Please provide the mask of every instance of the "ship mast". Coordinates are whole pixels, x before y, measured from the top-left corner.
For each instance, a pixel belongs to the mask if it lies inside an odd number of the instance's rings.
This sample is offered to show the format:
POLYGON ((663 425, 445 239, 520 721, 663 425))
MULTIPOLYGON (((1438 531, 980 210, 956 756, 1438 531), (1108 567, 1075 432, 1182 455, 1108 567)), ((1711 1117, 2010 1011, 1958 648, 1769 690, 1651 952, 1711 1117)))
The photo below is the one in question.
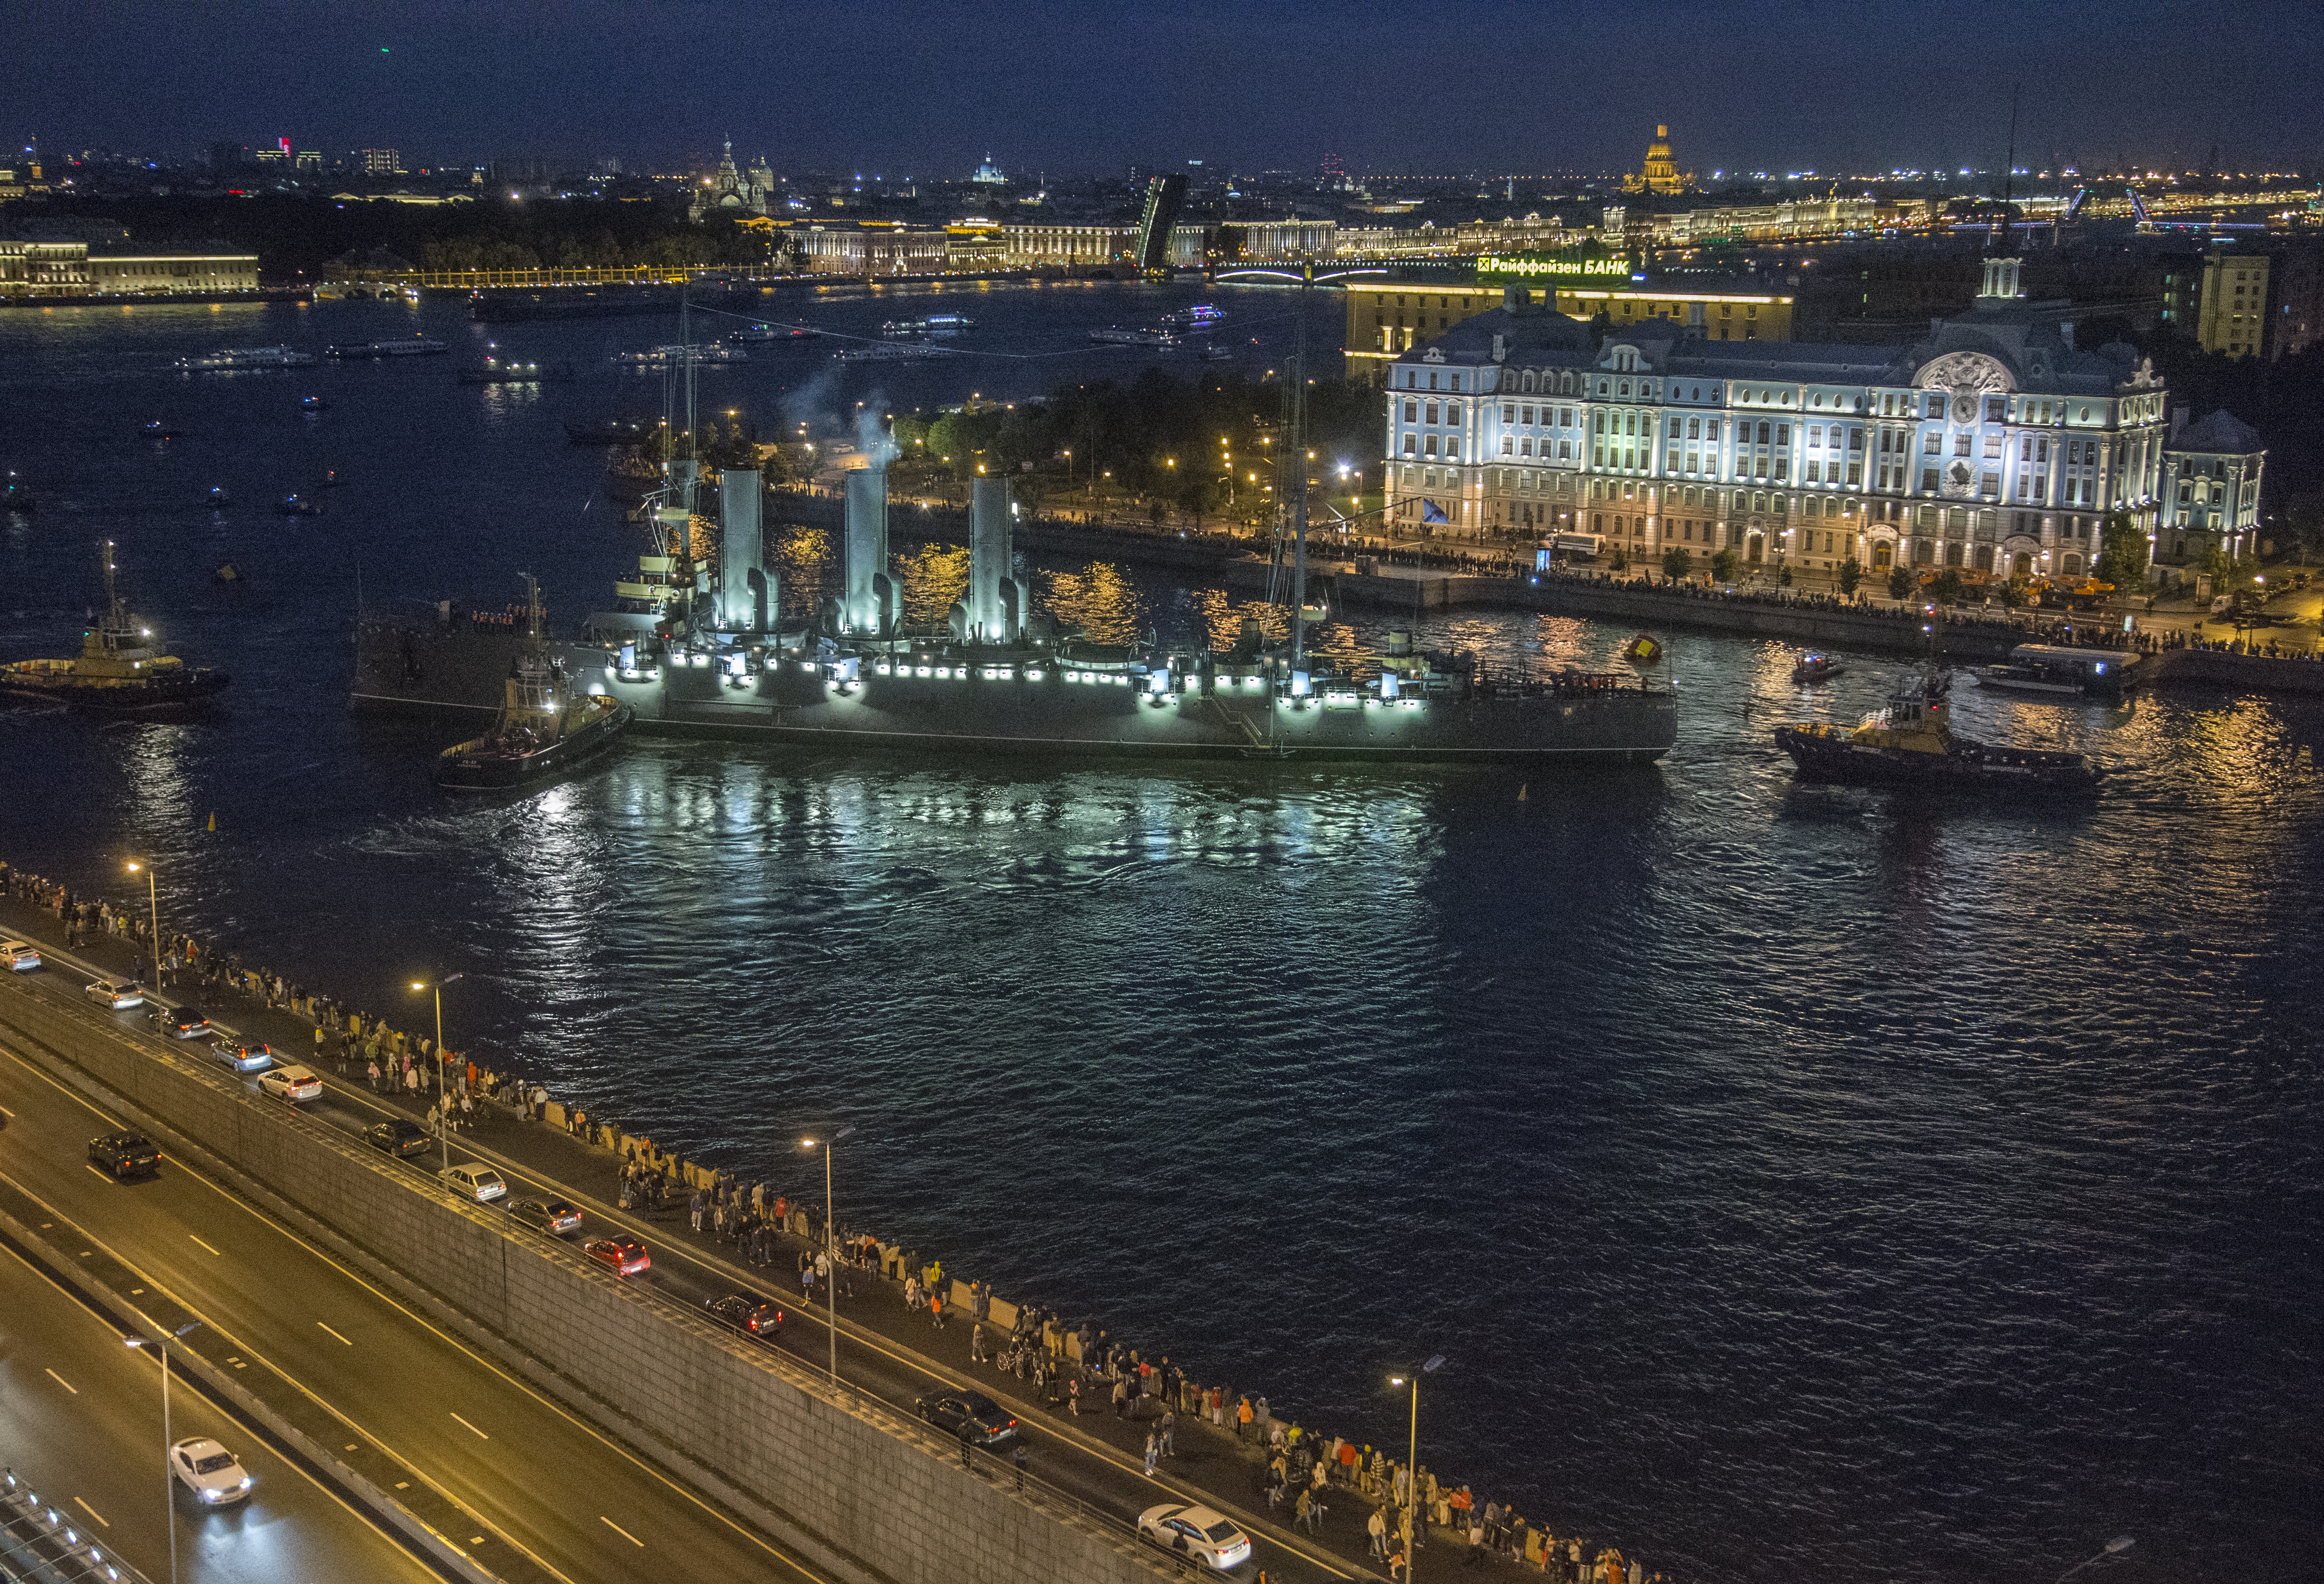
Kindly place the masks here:
POLYGON ((1292 468, 1293 523, 1295 539, 1292 633, 1292 669, 1304 670, 1307 509, 1304 441, 1306 394, 1305 370, 1309 300, 1314 282, 1314 265, 1311 258, 1303 264, 1303 276, 1298 301, 1299 311, 1289 391, 1286 398, 1287 458, 1292 468))

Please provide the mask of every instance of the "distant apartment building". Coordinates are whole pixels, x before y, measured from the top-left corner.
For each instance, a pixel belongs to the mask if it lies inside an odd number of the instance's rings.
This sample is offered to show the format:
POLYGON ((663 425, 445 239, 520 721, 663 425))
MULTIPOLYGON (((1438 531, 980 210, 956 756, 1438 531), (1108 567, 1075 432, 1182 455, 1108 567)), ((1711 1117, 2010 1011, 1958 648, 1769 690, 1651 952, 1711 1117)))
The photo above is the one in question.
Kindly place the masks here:
POLYGON ((397 150, 391 148, 365 148, 359 151, 356 162, 358 170, 365 174, 381 175, 391 175, 402 173, 397 150))
POLYGON ((2200 303, 2195 336, 2203 350, 2234 358, 2261 355, 2266 319, 2266 300, 2271 261, 2264 254, 2213 248, 2203 260, 2200 303))
POLYGON ((1552 300, 1558 313, 1588 322, 1601 315, 1616 329, 1665 319, 1685 333, 1714 340, 1791 340, 1792 297, 1714 283, 1680 285, 1670 282, 1630 283, 1619 273, 1609 282, 1507 288, 1498 280, 1460 283, 1414 279, 1360 282, 1346 289, 1346 375, 1379 383, 1389 363, 1471 318, 1514 304, 1521 309, 1552 300))
POLYGON ((91 255, 86 241, 41 242, 0 239, 0 298, 23 299, 97 295, 139 297, 255 292, 259 285, 257 255, 91 255))
POLYGON ((1336 254, 1336 223, 1332 221, 1287 220, 1284 221, 1228 221, 1218 226, 1212 245, 1213 254, 1222 262, 1268 263, 1333 258, 1336 254))

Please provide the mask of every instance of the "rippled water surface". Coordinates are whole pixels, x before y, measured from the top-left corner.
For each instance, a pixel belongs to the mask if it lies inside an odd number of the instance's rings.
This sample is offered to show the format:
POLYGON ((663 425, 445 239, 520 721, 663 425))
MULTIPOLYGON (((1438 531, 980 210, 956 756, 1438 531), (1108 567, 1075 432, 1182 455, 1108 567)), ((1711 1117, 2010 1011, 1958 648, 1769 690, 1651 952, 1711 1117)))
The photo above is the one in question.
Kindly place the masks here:
MULTIPOLYGON (((447 804, 424 781, 439 728, 354 723, 342 711, 357 564, 366 597, 503 598, 517 567, 542 573, 561 611, 584 608, 634 551, 556 425, 613 402, 588 381, 506 409, 452 387, 445 364, 187 386, 159 365, 208 345, 394 333, 379 309, 171 310, 127 328, 97 314, 0 317, 0 351, 26 400, 0 404, 0 462, 36 475, 42 507, 5 525, 0 647, 9 657, 69 647, 89 592, 90 541, 109 533, 177 648, 238 676, 216 719, 176 727, 0 714, 6 857, 117 893, 122 854, 160 855, 164 912, 379 1009, 419 970, 467 972, 445 1009, 456 1040, 516 1051, 556 1088, 676 1147, 806 1189, 793 1139, 835 1118, 859 1129, 838 1160, 842 1215, 1269 1394, 1280 1413, 1373 1439, 1401 1433, 1387 1368, 1442 1351, 1423 1410, 1424 1455, 1563 1532, 1578 1527, 1683 1579, 2050 1579, 2116 1532, 2137 1535, 2140 1577, 2312 1578, 2319 1564, 2319 929, 2324 819, 2310 760, 2324 710, 2216 697, 2146 698, 2121 712, 1961 698, 1969 733, 2090 750, 2113 771, 2094 808, 2012 811, 1795 786, 1767 731, 1795 710, 1849 719, 1877 702, 1885 668, 1863 658, 1820 699, 1790 689, 1787 655, 1757 643, 1676 635, 1682 747, 1651 773, 1525 779, 1489 773, 1086 769, 846 759, 641 739, 604 773, 511 806, 447 804), (211 482, 257 503, 327 465, 357 476, 321 520, 193 510, 211 482), (162 453, 126 438, 157 412, 189 431, 162 453), (327 378, 334 411, 303 422, 295 396, 327 378), (254 574, 238 589, 208 580, 226 555, 254 574)), ((1164 634, 1231 630, 1239 601, 1131 568, 1032 564, 1037 597, 1164 634)), ((1461 618, 1427 634, 1501 659, 1603 660, 1628 633, 1509 614, 1461 618)), ((1060 310, 1032 296, 979 314, 997 342, 1033 346, 1060 310)), ((931 597, 960 570, 938 549, 909 569, 931 597)), ((1101 324, 1146 310, 1094 294, 1073 310, 1101 324)), ((748 390, 772 403, 798 375, 765 368, 748 390)), ((550 354, 608 330, 533 330, 550 354)), ((1359 625, 1322 635, 1351 653, 1379 635, 1359 625)))

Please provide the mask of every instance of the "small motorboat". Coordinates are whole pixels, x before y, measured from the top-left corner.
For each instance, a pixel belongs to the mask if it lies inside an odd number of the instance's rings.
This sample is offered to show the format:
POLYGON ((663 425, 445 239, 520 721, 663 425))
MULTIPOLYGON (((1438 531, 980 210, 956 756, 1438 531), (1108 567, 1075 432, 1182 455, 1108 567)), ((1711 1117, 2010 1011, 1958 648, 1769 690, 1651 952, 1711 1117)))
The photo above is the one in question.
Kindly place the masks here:
POLYGON ((1792 680, 1794 684, 1805 685, 1821 682, 1841 674, 1847 667, 1825 654, 1803 652, 1798 658, 1792 671, 1792 680))
POLYGON ((327 470, 320 482, 320 488, 336 488, 343 486, 348 481, 340 470, 335 468, 327 470))
POLYGON ((230 498, 222 487, 213 486, 208 492, 205 503, 208 509, 215 511, 226 509, 231 505, 230 498))
POLYGON ((319 506, 300 495, 294 493, 285 496, 276 506, 277 514, 288 516, 312 516, 319 514, 319 506))
POLYGON ((180 438, 180 431, 164 424, 159 419, 143 424, 139 431, 140 438, 154 441, 167 441, 180 438))
POLYGON ((303 413, 317 413, 329 410, 329 403, 323 398, 314 395, 309 395, 302 398, 300 404, 303 413))
POLYGON ((14 470, 11 469, 6 476, 5 486, 0 486, 0 509, 18 513, 29 513, 35 507, 35 498, 31 489, 21 481, 14 470))

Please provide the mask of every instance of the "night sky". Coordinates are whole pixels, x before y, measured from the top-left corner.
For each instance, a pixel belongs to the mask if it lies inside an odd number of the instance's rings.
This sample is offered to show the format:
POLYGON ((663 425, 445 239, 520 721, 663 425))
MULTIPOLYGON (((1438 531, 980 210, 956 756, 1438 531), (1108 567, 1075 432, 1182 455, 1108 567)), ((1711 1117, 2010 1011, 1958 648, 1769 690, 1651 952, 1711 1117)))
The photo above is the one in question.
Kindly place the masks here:
POLYGON ((1522 172, 1634 168, 1655 120, 1672 123, 1682 168, 1858 170, 2000 162, 2013 81, 2024 82, 2021 164, 2203 163, 2216 145, 2223 169, 2312 165, 2324 147, 2312 96, 2324 73, 2324 13, 2314 0, 1982 0, 1564 4, 1056 3, 782 5, 720 0, 418 0, 410 4, 206 4, 199 0, 0 0, 0 140, 188 156, 218 141, 320 148, 395 145, 411 161, 618 155, 637 169, 669 169, 715 153, 722 135, 786 172, 818 169, 958 178, 989 149, 1012 172, 1084 173, 1200 158, 1234 169, 1309 169, 1335 155, 1351 171, 1522 172))

